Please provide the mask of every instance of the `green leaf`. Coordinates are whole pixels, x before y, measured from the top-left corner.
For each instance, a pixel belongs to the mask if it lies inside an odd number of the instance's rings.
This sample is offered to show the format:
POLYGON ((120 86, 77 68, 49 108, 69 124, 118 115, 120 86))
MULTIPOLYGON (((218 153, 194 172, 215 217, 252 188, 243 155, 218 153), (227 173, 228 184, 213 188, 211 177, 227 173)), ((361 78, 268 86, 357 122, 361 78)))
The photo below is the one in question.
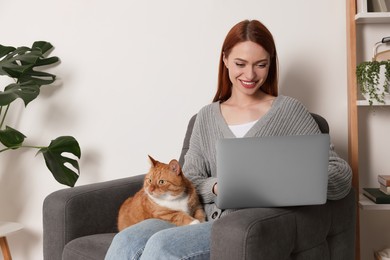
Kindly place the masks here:
POLYGON ((48 57, 50 58, 39 59, 35 64, 36 66, 40 66, 49 65, 59 62, 59 58, 57 57, 48 57))
POLYGON ((33 49, 36 48, 40 49, 42 54, 44 54, 53 48, 53 45, 52 47, 51 43, 44 41, 37 41, 33 43, 32 47, 33 49))
POLYGON ((15 129, 12 128, 8 126, 6 126, 6 129, 2 130, 0 130, 0 142, 5 146, 9 148, 11 147, 14 149, 16 149, 20 147, 26 137, 21 133, 15 129))
POLYGON ((20 98, 24 101, 25 105, 26 106, 39 95, 40 91, 40 86, 35 83, 34 81, 29 81, 31 82, 17 83, 9 84, 5 89, 4 93, 0 91, 0 106, 4 106, 9 104, 13 102, 15 99, 20 98))
POLYGON ((55 81, 55 75, 47 73, 39 74, 44 72, 35 71, 34 68, 46 65, 50 65, 59 62, 59 57, 44 57, 53 47, 49 42, 41 41, 33 42, 32 48, 24 47, 20 47, 16 48, 0 45, 0 66, 0 75, 6 75, 15 79, 17 83, 21 83, 31 81, 35 81, 35 83, 41 86, 42 85, 50 84, 55 81))
POLYGON ((54 177, 59 183, 72 187, 74 186, 79 176, 80 171, 78 161, 68 157, 64 157, 63 153, 69 153, 80 159, 81 153, 79 145, 77 141, 74 137, 70 136, 63 136, 57 138, 50 143, 49 147, 43 148, 38 151, 43 154, 46 164, 48 168, 52 173, 54 177), (73 168, 77 169, 77 172, 76 172, 69 168, 64 164, 69 164, 73 166, 73 168))
POLYGON ((361 93, 367 95, 369 104, 372 105, 376 101, 380 103, 384 104, 385 102, 384 98, 386 93, 389 93, 390 77, 390 61, 366 61, 361 63, 356 66, 356 72, 357 82, 361 93), (379 89, 379 83, 381 66, 385 66, 385 80, 383 85, 383 89, 379 89))
POLYGON ((16 48, 8 46, 4 46, 0 44, 0 58, 4 57, 6 55, 11 52, 13 52, 16 48))
POLYGON ((31 70, 31 66, 33 65, 20 65, 11 63, 3 66, 2 69, 4 73, 5 74, 12 78, 14 78, 18 79, 25 73, 29 70, 31 70))
POLYGON ((25 73, 19 77, 19 83, 29 82, 33 82, 39 86, 46 85, 53 83, 55 81, 56 77, 55 75, 45 72, 35 71, 30 71, 25 73))

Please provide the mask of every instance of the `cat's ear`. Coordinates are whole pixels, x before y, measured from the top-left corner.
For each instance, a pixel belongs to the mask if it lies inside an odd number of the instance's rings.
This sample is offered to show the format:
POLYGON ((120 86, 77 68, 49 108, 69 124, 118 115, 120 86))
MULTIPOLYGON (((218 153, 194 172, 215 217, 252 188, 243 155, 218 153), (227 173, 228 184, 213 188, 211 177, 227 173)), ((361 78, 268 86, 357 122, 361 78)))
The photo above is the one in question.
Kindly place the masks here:
POLYGON ((152 167, 155 167, 158 162, 159 161, 157 161, 149 155, 148 156, 152 165, 152 167))
POLYGON ((170 169, 176 173, 178 175, 182 174, 181 173, 181 168, 179 162, 176 160, 174 159, 170 161, 169 165, 170 169))

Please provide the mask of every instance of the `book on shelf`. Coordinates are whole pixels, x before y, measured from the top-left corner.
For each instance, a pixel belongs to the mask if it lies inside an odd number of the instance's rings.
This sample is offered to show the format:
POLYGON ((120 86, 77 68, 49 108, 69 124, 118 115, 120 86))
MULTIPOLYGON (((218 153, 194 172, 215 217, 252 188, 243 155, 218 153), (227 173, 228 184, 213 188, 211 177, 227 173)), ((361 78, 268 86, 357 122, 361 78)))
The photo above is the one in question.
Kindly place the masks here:
POLYGON ((367 8, 369 12, 388 12, 388 7, 386 1, 387 0, 372 0, 367 2, 367 8))
POLYGON ((358 0, 356 1, 357 7, 357 13, 367 13, 368 9, 367 11, 367 0, 358 0))
POLYGON ((380 184, 380 189, 379 187, 380 191, 381 191, 386 194, 389 195, 390 195, 390 186, 386 186, 382 184, 380 184))
POLYGON ((379 189, 381 188, 363 188, 363 195, 364 195, 374 202, 378 204, 390 204, 390 195, 388 195, 384 193, 379 189))
POLYGON ((385 175, 382 174, 378 175, 378 182, 383 185, 386 186, 390 186, 390 175, 385 175))

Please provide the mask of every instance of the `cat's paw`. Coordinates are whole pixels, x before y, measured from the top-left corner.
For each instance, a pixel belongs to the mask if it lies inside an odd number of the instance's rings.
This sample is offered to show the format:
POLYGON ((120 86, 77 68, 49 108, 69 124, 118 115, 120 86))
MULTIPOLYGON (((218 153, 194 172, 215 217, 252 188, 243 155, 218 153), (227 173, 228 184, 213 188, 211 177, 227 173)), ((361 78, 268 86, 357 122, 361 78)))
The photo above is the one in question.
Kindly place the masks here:
POLYGON ((196 219, 194 220, 193 221, 188 224, 190 225, 199 224, 200 222, 200 221, 196 219))

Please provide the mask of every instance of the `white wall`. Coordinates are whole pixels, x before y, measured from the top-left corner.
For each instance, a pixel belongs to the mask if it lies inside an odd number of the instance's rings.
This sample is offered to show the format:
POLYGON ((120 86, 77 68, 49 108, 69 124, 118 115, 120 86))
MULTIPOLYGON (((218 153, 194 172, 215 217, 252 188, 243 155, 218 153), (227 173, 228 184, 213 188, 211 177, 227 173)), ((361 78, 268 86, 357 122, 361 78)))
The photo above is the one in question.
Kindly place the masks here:
MULTIPOLYGON (((260 19, 273 32, 279 52, 281 93, 296 97, 306 104, 311 111, 319 113, 327 118, 331 127, 332 138, 338 152, 345 158, 347 154, 347 124, 345 2, 337 0, 281 0, 277 1, 255 0, 209 0, 187 1, 180 0, 106 1, 69 0, 65 1, 41 0, 30 1, 14 0, 0 3, 1 44, 14 46, 29 45, 36 40, 46 40, 56 46, 52 54, 61 57, 62 63, 51 70, 60 78, 53 87, 43 87, 41 96, 24 110, 21 102, 12 107, 12 113, 7 123, 29 136, 27 143, 47 145, 50 140, 62 135, 74 135, 82 147, 81 175, 77 185, 99 182, 143 173, 148 170, 147 154, 163 162, 178 157, 188 120, 197 111, 212 100, 216 85, 219 52, 226 33, 234 24, 244 19, 260 19)), ((35 151, 24 150, 2 153, 0 157, 0 220, 21 222, 25 225, 25 229, 8 237, 14 259, 42 259, 42 202, 49 193, 66 187, 56 183, 45 166, 41 156, 34 157, 35 151)))

